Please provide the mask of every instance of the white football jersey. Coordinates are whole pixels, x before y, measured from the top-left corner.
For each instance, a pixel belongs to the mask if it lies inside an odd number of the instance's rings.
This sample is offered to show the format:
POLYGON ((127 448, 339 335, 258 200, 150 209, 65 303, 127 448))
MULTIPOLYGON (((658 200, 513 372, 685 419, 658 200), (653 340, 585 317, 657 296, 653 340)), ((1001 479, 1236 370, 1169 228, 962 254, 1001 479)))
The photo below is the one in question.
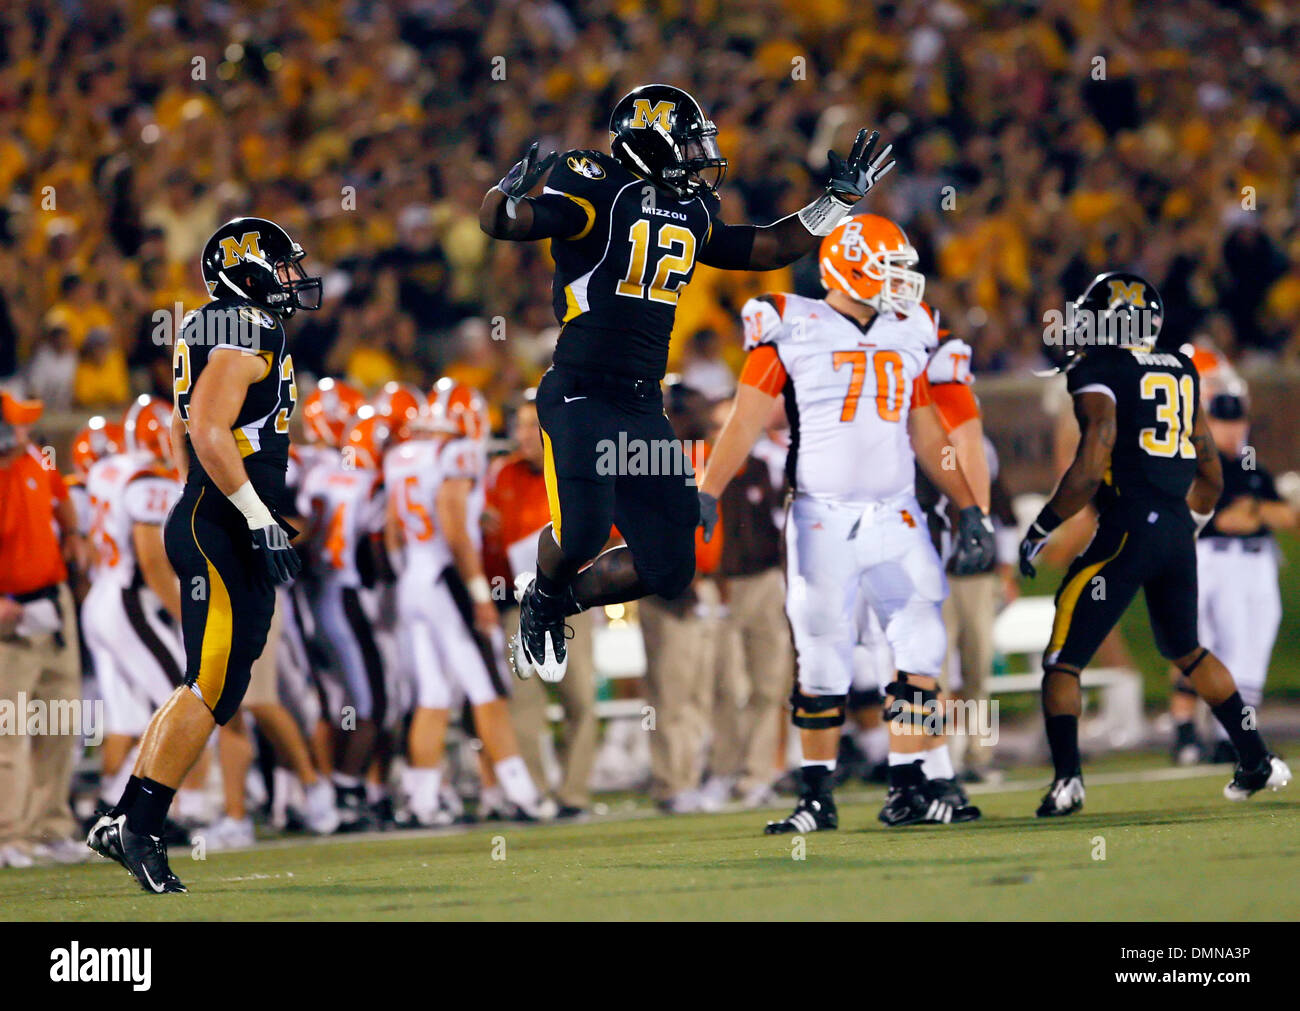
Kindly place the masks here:
POLYGON ((384 482, 402 529, 407 565, 427 566, 430 571, 437 573, 453 562, 450 547, 436 520, 436 496, 444 481, 450 478, 468 478, 474 482, 467 506, 467 526, 476 546, 481 547, 481 521, 486 495, 486 456, 482 445, 474 440, 460 438, 445 442, 429 439, 410 440, 389 451, 384 459, 384 482))
POLYGON ((382 529, 385 502, 379 474, 374 470, 343 466, 341 456, 331 460, 323 459, 304 473, 300 483, 297 502, 298 513, 303 516, 320 515, 320 524, 314 533, 310 549, 311 565, 324 578, 338 581, 342 586, 359 587, 362 581, 357 565, 357 552, 363 538, 382 529))
POLYGON ((750 299, 743 308, 746 348, 771 345, 784 369, 793 462, 789 467, 796 493, 829 501, 862 504, 887 500, 913 491, 915 463, 908 432, 908 418, 913 402, 928 403, 926 368, 938 341, 938 324, 924 306, 907 317, 877 315, 864 329, 823 301, 787 294, 750 299))
POLYGON ((133 538, 136 523, 155 525, 162 524, 182 492, 181 482, 156 465, 150 455, 142 453, 131 454, 121 453, 98 460, 88 471, 85 484, 90 506, 90 534, 92 549, 92 562, 89 577, 92 583, 108 580, 123 587, 131 586, 137 575, 133 538))

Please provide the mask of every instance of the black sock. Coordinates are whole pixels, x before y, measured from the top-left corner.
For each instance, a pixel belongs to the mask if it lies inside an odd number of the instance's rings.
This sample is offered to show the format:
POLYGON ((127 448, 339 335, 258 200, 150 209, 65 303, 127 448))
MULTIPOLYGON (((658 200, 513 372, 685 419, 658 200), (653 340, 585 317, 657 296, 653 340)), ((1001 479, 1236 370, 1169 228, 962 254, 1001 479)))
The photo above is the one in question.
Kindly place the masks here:
POLYGON ((126 812, 127 824, 132 832, 157 836, 162 836, 168 810, 177 791, 147 777, 140 780, 137 795, 126 812))
POLYGON ((1176 724, 1176 743, 1180 748, 1189 745, 1199 745, 1194 722, 1189 720, 1189 721, 1180 722, 1176 724))
POLYGON ((890 789, 900 789, 919 786, 926 780, 923 770, 923 760, 917 760, 911 763, 897 764, 889 764, 888 769, 888 778, 890 789))
POLYGON ((1045 716, 1046 732, 1054 766, 1056 779, 1064 779, 1081 775, 1081 762, 1078 744, 1078 717, 1073 715, 1045 716))
POLYGON ((802 796, 816 798, 826 797, 830 792, 830 783, 831 771, 825 764, 814 764, 801 767, 802 796))
POLYGON ((134 775, 130 775, 119 801, 109 812, 111 817, 115 818, 125 813, 131 806, 138 795, 141 779, 134 775))
POLYGON ((1229 736, 1236 750, 1241 764, 1247 768, 1254 768, 1261 764, 1268 753, 1260 734, 1254 727, 1254 709, 1248 710, 1239 693, 1235 691, 1226 701, 1211 707, 1213 714, 1229 736))

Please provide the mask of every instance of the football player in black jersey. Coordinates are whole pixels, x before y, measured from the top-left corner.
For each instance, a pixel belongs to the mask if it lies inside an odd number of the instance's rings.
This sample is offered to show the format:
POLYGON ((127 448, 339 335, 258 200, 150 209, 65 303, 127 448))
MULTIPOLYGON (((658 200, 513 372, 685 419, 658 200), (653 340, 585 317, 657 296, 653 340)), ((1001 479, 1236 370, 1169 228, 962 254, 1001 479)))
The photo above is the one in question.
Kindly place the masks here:
POLYGON ((1072 563, 1056 596, 1056 613, 1044 661, 1042 701, 1055 778, 1036 813, 1041 817, 1068 815, 1082 807, 1084 796, 1078 741, 1078 718, 1081 706, 1080 673, 1141 588, 1157 645, 1205 700, 1237 749, 1239 761, 1224 796, 1240 801, 1266 787, 1277 789, 1290 781, 1289 768, 1268 751, 1227 667, 1198 641, 1196 533, 1211 517, 1224 485, 1220 460, 1199 405, 1199 377, 1187 354, 1159 345, 1163 306, 1155 286, 1133 273, 1113 272, 1099 275, 1071 308, 1066 338, 1087 348, 1071 357, 1065 372, 1081 434, 1075 457, 1020 545, 1020 568, 1027 577, 1035 574, 1033 561, 1053 529, 1092 501, 1098 512, 1098 530, 1089 545, 1072 563))
POLYGON ((636 599, 650 593, 672 598, 687 588, 694 574, 694 530, 702 509, 715 510, 717 503, 697 497, 689 469, 662 410, 659 384, 665 372, 677 300, 698 263, 735 270, 775 270, 810 252, 892 166, 888 146, 873 156, 879 135, 860 130, 848 159, 829 153, 830 177, 824 193, 800 211, 770 225, 729 225, 720 219, 717 191, 728 166, 717 147, 715 127, 692 96, 677 87, 654 84, 636 88, 617 103, 610 120, 611 154, 584 149, 538 159, 536 144, 483 199, 479 224, 489 236, 513 240, 552 239, 554 312, 562 327, 551 368, 540 383, 536 400, 543 437, 552 523, 540 535, 536 577, 520 586, 521 616, 515 672, 527 677, 531 665, 545 681, 559 681, 565 670, 564 618, 588 607, 636 599), (598 465, 598 458, 611 446, 625 446, 662 462, 648 475, 598 465), (627 544, 598 555, 615 523, 627 544), (526 196, 549 170, 542 195, 526 196))
POLYGON ((186 316, 174 348, 173 445, 187 447, 179 462, 185 490, 165 523, 166 554, 180 579, 182 623, 187 665, 185 682, 154 716, 140 744, 138 762, 118 804, 96 822, 87 839, 92 849, 123 864, 147 892, 185 892, 169 865, 161 836, 165 816, 176 789, 202 751, 214 727, 228 722, 236 713, 249 682, 251 665, 261 654, 274 611, 276 585, 291 582, 301 564, 289 541, 295 531, 280 519, 288 458, 289 422, 298 394, 282 321, 299 309, 320 308, 321 278, 306 276, 301 264, 305 252, 281 227, 266 219, 247 217, 230 220, 211 236, 202 253, 202 273, 213 301, 186 316))

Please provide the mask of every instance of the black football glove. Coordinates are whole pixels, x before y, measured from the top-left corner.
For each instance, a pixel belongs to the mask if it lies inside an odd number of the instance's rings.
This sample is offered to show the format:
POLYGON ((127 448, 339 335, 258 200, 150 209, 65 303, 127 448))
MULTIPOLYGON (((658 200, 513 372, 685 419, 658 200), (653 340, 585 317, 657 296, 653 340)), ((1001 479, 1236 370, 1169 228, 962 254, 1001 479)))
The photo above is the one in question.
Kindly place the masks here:
POLYGON ((250 531, 254 554, 261 566, 262 577, 266 585, 272 587, 293 582, 301 567, 301 559, 290 543, 289 535, 280 524, 276 523, 250 531))
POLYGON ((828 152, 830 175, 826 190, 827 194, 846 206, 851 207, 863 198, 875 184, 893 168, 895 163, 893 159, 885 161, 892 150, 892 144, 887 145, 873 158, 873 153, 880 138, 877 131, 864 129, 860 130, 847 160, 843 160, 833 151, 828 152))
POLYGON ((1046 544, 1049 533, 1036 520, 1029 527, 1019 546, 1019 568, 1022 575, 1027 578, 1033 578, 1036 574, 1034 560, 1046 544))
POLYGON ((706 543, 711 540, 715 528, 719 520, 718 502, 715 496, 700 491, 699 496, 700 515, 699 526, 703 528, 703 538, 706 543))
POLYGON ((958 575, 971 575, 984 572, 992 567, 995 555, 995 538, 992 523, 978 506, 972 505, 961 510, 958 517, 957 537, 953 562, 953 574, 958 575))
POLYGON ((526 196, 551 167, 557 158, 557 153, 553 152, 538 160, 538 142, 534 141, 523 158, 512 167, 497 185, 510 200, 517 200, 526 196))

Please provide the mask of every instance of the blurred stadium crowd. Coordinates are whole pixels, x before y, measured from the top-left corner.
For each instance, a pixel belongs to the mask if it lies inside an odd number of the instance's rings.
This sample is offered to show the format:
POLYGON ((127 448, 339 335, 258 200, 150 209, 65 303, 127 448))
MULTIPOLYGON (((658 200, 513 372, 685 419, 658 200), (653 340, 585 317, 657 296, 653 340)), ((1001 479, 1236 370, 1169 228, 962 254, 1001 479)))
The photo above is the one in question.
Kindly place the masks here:
MULTIPOLYGON (((426 383, 444 372, 484 390, 495 412, 546 365, 553 336, 545 249, 489 241, 476 226, 480 195, 535 137, 550 147, 605 146, 607 110, 631 84, 659 78, 691 89, 719 124, 721 148, 733 164, 722 202, 730 219, 768 221, 802 206, 828 147, 842 145, 859 122, 874 122, 898 147, 899 170, 874 207, 907 227, 930 281, 929 298, 975 349, 977 371, 1025 370, 1040 363, 1042 317, 1107 263, 1124 262, 1157 281, 1171 310, 1167 326, 1208 334, 1232 355, 1300 355, 1300 232, 1297 227, 1300 85, 1289 54, 1300 48, 1300 9, 1286 2, 1146 4, 1122 0, 1071 0, 994 4, 950 0, 851 5, 844 0, 671 3, 363 3, 326 0, 308 5, 98 4, 38 0, 0 13, 0 263, 0 376, 55 407, 124 404, 133 393, 167 391, 167 351, 152 340, 154 311, 202 302, 195 255, 216 224, 248 209, 284 222, 330 272, 325 307, 296 334, 298 373, 344 375, 369 391, 394 378, 426 383)), ((815 271, 729 276, 701 267, 679 309, 674 361, 725 392, 721 362, 738 363, 737 307, 756 289, 816 290, 815 271)))

